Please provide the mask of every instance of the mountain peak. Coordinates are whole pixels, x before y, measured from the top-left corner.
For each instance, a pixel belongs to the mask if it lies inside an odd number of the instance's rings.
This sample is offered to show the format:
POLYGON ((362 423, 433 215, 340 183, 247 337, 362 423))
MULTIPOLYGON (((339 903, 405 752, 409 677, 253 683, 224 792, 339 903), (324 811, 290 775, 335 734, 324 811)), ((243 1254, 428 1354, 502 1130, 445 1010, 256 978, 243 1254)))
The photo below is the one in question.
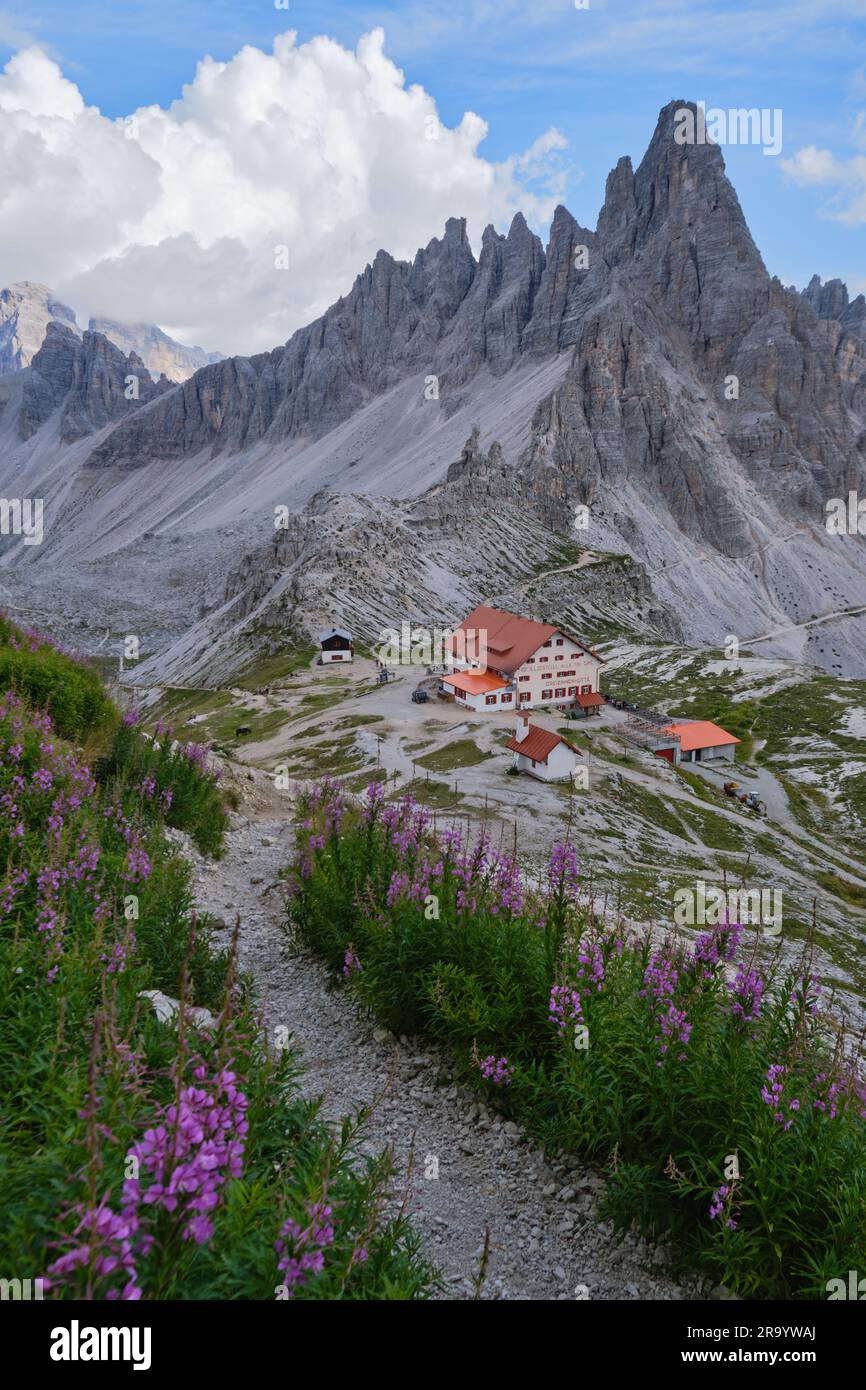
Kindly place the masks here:
POLYGON ((38 282, 24 280, 13 283, 0 291, 0 375, 29 366, 44 340, 50 321, 63 321, 75 335, 81 336, 73 310, 56 298, 50 288, 38 282))

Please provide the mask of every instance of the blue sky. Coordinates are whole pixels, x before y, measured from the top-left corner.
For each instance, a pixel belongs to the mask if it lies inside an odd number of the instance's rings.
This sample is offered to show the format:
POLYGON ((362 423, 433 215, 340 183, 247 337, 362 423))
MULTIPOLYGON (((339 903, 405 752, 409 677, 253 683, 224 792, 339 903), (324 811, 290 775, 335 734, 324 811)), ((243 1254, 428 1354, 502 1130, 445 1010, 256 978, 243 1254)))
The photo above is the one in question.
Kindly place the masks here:
POLYGON ((4 60, 29 40, 43 44, 89 103, 114 118, 151 102, 166 106, 178 97, 204 54, 228 60, 246 43, 269 50, 276 34, 295 28, 299 44, 322 33, 353 49, 362 34, 378 24, 385 28, 385 53, 435 99, 443 122, 453 127, 468 109, 487 120, 490 130, 478 153, 493 162, 524 149, 553 125, 565 136, 566 203, 580 220, 594 227, 607 173, 622 153, 641 158, 660 107, 672 98, 703 99, 709 106, 782 108, 784 119, 783 159, 766 157, 758 146, 727 147, 724 157, 756 240, 770 271, 801 286, 813 271, 846 279, 853 288, 866 290, 866 0, 589 0, 589 9, 575 9, 574 0, 488 0, 386 4, 291 0, 287 9, 270 0, 0 0, 0 55, 4 60), (816 177, 786 178, 781 162, 812 146, 823 152, 816 177))

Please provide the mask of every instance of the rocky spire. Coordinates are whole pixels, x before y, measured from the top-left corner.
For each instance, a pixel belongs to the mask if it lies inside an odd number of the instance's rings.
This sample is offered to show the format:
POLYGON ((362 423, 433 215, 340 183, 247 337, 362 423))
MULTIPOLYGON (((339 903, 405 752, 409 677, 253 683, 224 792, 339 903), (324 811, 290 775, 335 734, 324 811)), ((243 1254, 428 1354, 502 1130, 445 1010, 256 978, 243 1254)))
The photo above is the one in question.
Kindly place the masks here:
POLYGON ((45 341, 34 357, 24 389, 19 428, 22 439, 28 439, 61 406, 61 440, 69 443, 131 413, 171 387, 165 376, 156 384, 136 353, 126 356, 102 334, 85 332, 82 338, 65 323, 50 321, 47 327, 45 341))

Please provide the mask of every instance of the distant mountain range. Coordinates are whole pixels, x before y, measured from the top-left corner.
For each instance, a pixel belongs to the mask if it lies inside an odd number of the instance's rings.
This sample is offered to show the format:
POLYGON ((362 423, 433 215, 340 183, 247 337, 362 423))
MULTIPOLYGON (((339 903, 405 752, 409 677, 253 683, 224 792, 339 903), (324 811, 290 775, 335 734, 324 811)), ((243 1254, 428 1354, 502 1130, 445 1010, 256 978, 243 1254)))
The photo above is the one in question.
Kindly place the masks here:
POLYGON ((46 543, 25 550, 7 539, 0 560, 63 592, 83 623, 145 594, 153 673, 228 673, 254 645, 340 619, 368 638, 387 620, 449 621, 476 602, 498 595, 559 620, 683 636, 695 644, 767 638, 760 651, 797 657, 841 674, 866 675, 866 538, 827 534, 825 504, 854 490, 866 499, 866 301, 816 277, 801 294, 770 276, 755 246, 717 146, 675 141, 675 113, 688 102, 666 105, 638 170, 624 157, 609 176, 596 229, 582 228, 564 207, 557 208, 546 249, 519 214, 505 236, 488 227, 477 260, 458 217, 408 264, 381 250, 343 299, 273 352, 206 364, 180 384, 146 382, 130 401, 123 382, 145 362, 142 340, 96 331, 81 335, 59 305, 27 370, 0 380, 0 484, 46 497, 46 543), (294 514, 290 525, 274 531, 275 506, 294 514), (582 552, 610 559, 577 565, 582 552))
MULTIPOLYGON (((49 322, 56 321, 65 324, 80 338, 81 332, 74 311, 56 298, 48 287, 34 282, 24 281, 15 283, 0 291, 0 375, 27 367, 44 342, 49 322)), ((153 324, 126 324, 103 318, 90 318, 89 331, 102 334, 127 354, 134 351, 155 379, 164 374, 171 382, 181 382, 201 367, 222 360, 222 354, 205 352, 200 347, 188 347, 175 341, 153 324)))

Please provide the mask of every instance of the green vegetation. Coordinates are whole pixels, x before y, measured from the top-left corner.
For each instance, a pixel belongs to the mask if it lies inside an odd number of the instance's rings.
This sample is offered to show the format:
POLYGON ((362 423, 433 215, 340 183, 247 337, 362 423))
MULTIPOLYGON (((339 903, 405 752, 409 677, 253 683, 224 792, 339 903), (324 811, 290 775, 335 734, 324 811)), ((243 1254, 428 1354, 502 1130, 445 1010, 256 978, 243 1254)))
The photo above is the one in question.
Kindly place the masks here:
POLYGON ((465 738, 455 740, 436 750, 415 760, 417 765, 435 772, 443 772, 476 765, 492 757, 491 753, 481 751, 473 739, 465 738))
POLYGON ((241 672, 236 681, 238 687, 245 690, 254 691, 263 686, 276 684, 285 679, 292 673, 305 671, 309 668, 317 649, 311 644, 287 647, 271 656, 259 657, 241 672))
POLYGON ((136 726, 136 714, 128 714, 120 721, 110 748, 95 764, 94 771, 99 782, 121 789, 131 788, 138 799, 151 803, 158 808, 168 825, 188 832, 202 853, 218 856, 222 853, 228 818, 218 776, 207 769, 207 748, 200 744, 177 745, 167 730, 152 739, 144 736, 136 726))
POLYGON ((336 721, 333 727, 334 731, 340 731, 362 727, 377 723, 384 722, 384 715, 347 715, 336 721))
POLYGON ((639 817, 652 827, 662 829, 689 843, 689 837, 679 813, 683 805, 654 792, 631 780, 623 779, 616 792, 618 806, 632 817, 639 817))
POLYGON ((407 795, 411 796, 421 804, 433 810, 449 811, 458 809, 465 798, 459 792, 455 792, 454 785, 428 778, 412 781, 394 795, 401 798, 407 795))
POLYGON ((866 909, 866 889, 832 872, 818 872, 815 877, 818 884, 844 901, 860 908, 866 909))
POLYGON ((826 1298, 827 1280, 866 1266, 862 1195, 866 1181, 866 1085, 852 1041, 845 1044, 823 1007, 808 951, 788 973, 772 967, 762 979, 737 925, 710 927, 692 952, 670 941, 632 940, 621 927, 611 929, 581 908, 574 853, 569 844, 553 848, 545 886, 532 888, 515 863, 486 844, 432 834, 428 814, 408 797, 389 803, 372 791, 361 808, 350 804, 332 781, 314 789, 300 805, 299 857, 288 873, 290 930, 323 958, 374 1015, 395 1033, 425 1035, 450 1051, 462 1076, 547 1150, 578 1152, 605 1168, 605 1210, 621 1231, 635 1226, 649 1237, 669 1239, 684 1261, 746 1298, 826 1298))
POLYGON ((87 734, 100 733, 116 719, 116 714, 105 692, 100 676, 90 664, 64 651, 47 635, 22 629, 0 613, 0 690, 16 690, 33 708, 46 710, 58 732, 65 737, 82 740, 87 734))
POLYGON ((364 767, 367 760, 359 753, 354 735, 348 734, 339 739, 328 739, 320 744, 311 744, 295 752, 287 764, 289 771, 295 775, 306 778, 319 777, 327 766, 329 774, 344 776, 358 771, 364 767))
POLYGON ((702 806, 679 802, 680 812, 683 819, 697 834, 704 844, 711 849, 745 851, 750 848, 751 841, 747 832, 750 827, 741 828, 731 820, 702 806))
POLYGON ((163 831, 172 814, 206 849, 219 847, 218 789, 199 754, 172 753, 168 740, 152 743, 106 701, 66 701, 63 687, 78 690, 79 665, 58 652, 45 664, 37 648, 28 669, 41 671, 37 695, 87 742, 114 735, 94 774, 78 752, 61 738, 45 712, 31 709, 13 689, 0 696, 0 861, 0 1043, 4 1064, 0 1120, 0 1269, 46 1279, 53 1299, 409 1299, 426 1297, 435 1282, 403 1213, 385 1215, 395 1178, 389 1158, 367 1158, 358 1145, 358 1120, 347 1120, 336 1134, 318 1118, 318 1105, 299 1094, 297 1061, 291 1049, 269 1050, 250 980, 239 979, 232 951, 215 952, 209 919, 193 911, 189 867, 175 854, 163 831), (175 1002, 172 1019, 161 1020, 143 992, 158 990, 175 1002))

